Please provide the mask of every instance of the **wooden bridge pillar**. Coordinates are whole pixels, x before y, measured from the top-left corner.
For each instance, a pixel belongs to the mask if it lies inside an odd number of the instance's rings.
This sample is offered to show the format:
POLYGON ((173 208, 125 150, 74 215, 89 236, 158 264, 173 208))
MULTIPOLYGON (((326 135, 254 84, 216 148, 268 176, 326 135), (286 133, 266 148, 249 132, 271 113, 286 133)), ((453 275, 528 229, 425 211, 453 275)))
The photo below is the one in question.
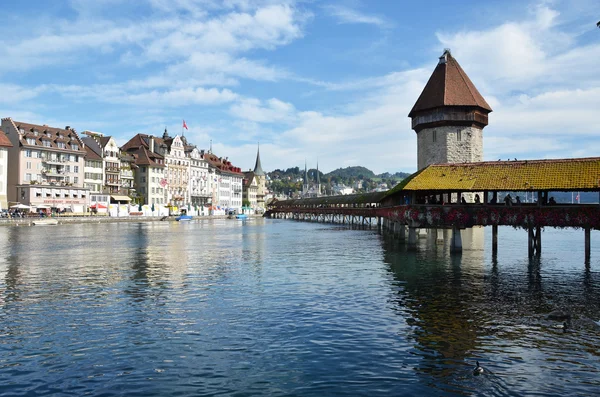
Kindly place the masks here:
POLYGON ((403 224, 399 222, 397 224, 399 230, 398 237, 400 241, 406 241, 406 226, 403 224))
POLYGON ((586 264, 589 263, 590 259, 591 244, 590 243, 590 229, 591 228, 587 227, 584 230, 584 238, 585 242, 584 253, 584 259, 586 264))
POLYGON ((411 250, 416 250, 417 248, 417 228, 415 227, 409 226, 408 231, 408 249, 411 250))
POLYGON ((492 255, 497 255, 498 247, 498 225, 492 225, 492 255))
POLYGON ((455 226, 452 230, 451 247, 451 252, 459 253, 462 252, 462 239, 460 229, 456 227, 455 226))

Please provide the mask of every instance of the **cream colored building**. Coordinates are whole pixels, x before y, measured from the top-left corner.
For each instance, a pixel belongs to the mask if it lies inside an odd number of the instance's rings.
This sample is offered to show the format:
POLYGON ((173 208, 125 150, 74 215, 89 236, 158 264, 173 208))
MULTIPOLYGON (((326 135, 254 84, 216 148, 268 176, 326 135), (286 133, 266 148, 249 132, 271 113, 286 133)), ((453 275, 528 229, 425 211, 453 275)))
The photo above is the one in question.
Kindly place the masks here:
POLYGON ((13 146, 10 141, 1 129, 0 131, 0 210, 8 208, 7 189, 8 167, 8 149, 13 146))
POLYGON ((74 212, 86 212, 89 202, 89 190, 84 187, 84 164, 86 152, 83 143, 75 130, 67 126, 63 129, 14 121, 10 118, 3 118, 2 123, 2 129, 8 137, 13 146, 9 150, 8 162, 10 166, 8 174, 8 192, 7 197, 10 202, 18 202, 35 207, 42 207, 70 210, 74 212))

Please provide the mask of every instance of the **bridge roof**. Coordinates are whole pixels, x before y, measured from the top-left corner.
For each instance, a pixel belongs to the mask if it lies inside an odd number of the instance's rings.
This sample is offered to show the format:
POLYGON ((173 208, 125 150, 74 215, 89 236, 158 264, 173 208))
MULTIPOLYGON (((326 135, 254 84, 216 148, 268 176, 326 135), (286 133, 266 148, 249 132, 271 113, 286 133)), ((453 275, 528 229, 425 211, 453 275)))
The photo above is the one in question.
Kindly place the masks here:
POLYGON ((510 161, 502 161, 450 164, 433 164, 421 170, 407 178, 387 193, 392 194, 401 191, 485 191, 573 191, 600 190, 600 157, 588 158, 510 161))
POLYGON ((341 204, 351 204, 356 203, 360 204, 365 203, 378 203, 388 192, 374 192, 372 193, 368 193, 348 195, 328 196, 312 198, 306 198, 300 199, 279 201, 273 204, 275 206, 279 206, 283 205, 287 206, 302 205, 341 204))

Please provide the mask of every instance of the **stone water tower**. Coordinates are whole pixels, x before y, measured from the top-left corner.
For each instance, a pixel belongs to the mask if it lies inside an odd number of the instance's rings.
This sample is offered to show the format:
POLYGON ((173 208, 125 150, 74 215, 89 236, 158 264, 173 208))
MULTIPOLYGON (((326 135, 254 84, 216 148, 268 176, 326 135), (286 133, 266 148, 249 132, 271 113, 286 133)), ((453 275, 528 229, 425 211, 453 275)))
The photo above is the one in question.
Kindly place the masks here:
POLYGON ((438 64, 418 99, 409 114, 412 120, 412 128, 417 133, 418 159, 418 170, 434 163, 450 163, 479 162, 483 160, 483 129, 488 123, 488 114, 493 110, 481 95, 459 64, 452 56, 448 48, 440 58, 438 64))

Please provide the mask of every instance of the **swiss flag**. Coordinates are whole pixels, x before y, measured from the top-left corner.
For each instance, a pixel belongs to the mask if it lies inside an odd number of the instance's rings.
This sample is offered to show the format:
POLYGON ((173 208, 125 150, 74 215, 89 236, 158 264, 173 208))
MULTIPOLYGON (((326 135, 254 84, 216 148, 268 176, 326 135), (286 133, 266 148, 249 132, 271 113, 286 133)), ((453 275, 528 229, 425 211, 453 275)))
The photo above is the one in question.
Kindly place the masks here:
POLYGON ((187 125, 184 119, 183 121, 183 129, 184 127, 187 131, 188 129, 187 125))

